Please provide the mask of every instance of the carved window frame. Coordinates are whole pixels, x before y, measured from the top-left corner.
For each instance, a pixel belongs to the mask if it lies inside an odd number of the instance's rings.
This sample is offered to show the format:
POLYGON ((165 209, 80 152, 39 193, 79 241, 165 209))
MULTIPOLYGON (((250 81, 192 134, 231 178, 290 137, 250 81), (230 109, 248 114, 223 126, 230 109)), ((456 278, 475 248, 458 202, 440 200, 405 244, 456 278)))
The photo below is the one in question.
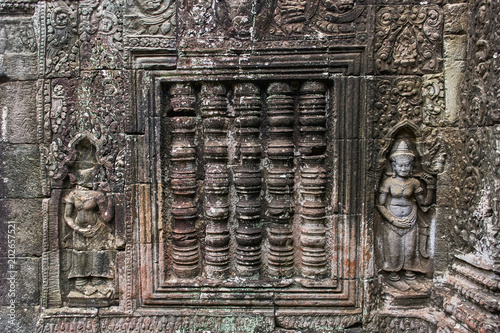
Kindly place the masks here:
POLYGON ((255 306, 270 315, 274 314, 286 321, 288 316, 317 315, 341 315, 348 321, 356 322, 362 315, 364 280, 370 274, 367 268, 371 266, 370 241, 367 231, 372 197, 367 177, 369 136, 369 121, 366 104, 367 80, 361 76, 364 70, 363 61, 364 47, 345 47, 317 50, 312 53, 301 51, 300 63, 295 61, 297 50, 277 53, 262 51, 254 55, 223 55, 216 57, 210 65, 197 67, 192 65, 203 63, 202 55, 195 52, 182 59, 166 54, 161 60, 170 69, 164 70, 152 70, 147 68, 156 63, 155 57, 139 54, 134 57, 134 62, 139 69, 135 78, 137 112, 130 118, 131 129, 144 134, 135 136, 130 150, 138 154, 131 159, 137 171, 131 178, 127 201, 132 214, 128 217, 127 224, 133 246, 127 246, 126 255, 127 284, 132 288, 126 296, 129 302, 133 302, 135 292, 137 303, 130 310, 143 311, 153 308, 157 311, 161 309, 167 313, 193 305, 206 307, 211 313, 225 314, 224 307, 230 307, 233 311, 255 311, 255 306), (262 82, 285 81, 305 82, 309 80, 317 80, 329 83, 330 93, 329 125, 333 126, 334 141, 331 145, 334 159, 339 161, 335 170, 332 203, 337 230, 329 230, 338 241, 339 273, 335 284, 328 288, 294 287, 284 290, 275 284, 264 288, 261 281, 257 282, 255 290, 243 285, 231 288, 221 288, 206 286, 184 286, 180 283, 163 283, 161 276, 164 267, 159 233, 160 217, 159 201, 162 185, 160 141, 162 86, 176 82, 262 82), (268 57, 273 57, 273 65, 262 67, 268 57), (250 292, 256 297, 242 298, 242 292, 250 292), (217 300, 212 302, 202 297, 217 296, 217 300), (190 299, 193 293, 199 295, 198 299, 190 299), (155 147, 150 152, 147 147, 155 147))

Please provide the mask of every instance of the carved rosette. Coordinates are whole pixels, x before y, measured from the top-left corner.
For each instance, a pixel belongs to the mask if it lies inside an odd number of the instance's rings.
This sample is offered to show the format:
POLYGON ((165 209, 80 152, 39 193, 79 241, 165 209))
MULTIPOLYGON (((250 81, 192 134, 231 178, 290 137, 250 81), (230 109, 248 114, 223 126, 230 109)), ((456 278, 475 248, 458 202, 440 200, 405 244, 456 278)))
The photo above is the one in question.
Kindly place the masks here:
POLYGON ((381 73, 413 74, 436 73, 441 70, 441 63, 443 18, 442 9, 438 6, 395 6, 393 7, 381 7, 376 15, 375 64, 377 70, 381 73))
POLYGON ((173 273, 180 278, 191 278, 198 275, 200 266, 198 234, 195 226, 198 211, 195 201, 197 190, 197 184, 196 175, 197 169, 195 135, 197 121, 196 120, 194 104, 195 100, 194 91, 190 84, 176 84, 171 87, 171 105, 175 116, 170 118, 172 141, 170 149, 170 182, 173 198, 172 208, 173 226, 173 273))
POLYGON ((229 244, 230 238, 228 226, 228 221, 230 212, 228 196, 229 192, 229 173, 227 168, 228 156, 227 131, 228 127, 226 88, 220 84, 207 83, 202 86, 200 97, 201 103, 200 109, 203 120, 204 143, 203 152, 205 182, 203 211, 206 223, 205 252, 205 271, 208 277, 222 279, 227 277, 229 272, 229 244))
POLYGON ((300 133, 298 146, 300 154, 300 163, 299 204, 301 223, 300 227, 301 233, 300 239, 301 249, 301 273, 304 277, 313 279, 326 277, 327 275, 326 232, 325 228, 326 218, 326 208, 325 195, 327 181, 325 168, 326 140, 326 93, 324 83, 312 81, 303 84, 300 90, 299 105, 299 115, 300 133))
POLYGON ((262 105, 260 98, 260 90, 256 85, 249 83, 243 83, 235 86, 234 97, 234 109, 236 114, 237 142, 238 149, 237 158, 238 165, 234 170, 234 183, 238 199, 236 206, 236 215, 238 222, 238 226, 236 230, 236 240, 237 244, 236 255, 236 270, 240 276, 257 276, 260 270, 261 258, 262 227, 261 222, 261 200, 260 196, 262 184, 260 166, 261 157, 260 126, 261 122, 260 118, 262 105))
POLYGON ((294 146, 293 142, 294 124, 294 102, 291 89, 288 84, 280 82, 271 84, 268 88, 267 94, 269 136, 267 147, 267 156, 269 163, 266 182, 267 186, 267 206, 266 215, 271 223, 269 230, 269 243, 268 274, 273 277, 290 277, 294 271, 294 251, 292 227, 294 212, 293 204, 294 172, 293 168, 294 160, 294 146))

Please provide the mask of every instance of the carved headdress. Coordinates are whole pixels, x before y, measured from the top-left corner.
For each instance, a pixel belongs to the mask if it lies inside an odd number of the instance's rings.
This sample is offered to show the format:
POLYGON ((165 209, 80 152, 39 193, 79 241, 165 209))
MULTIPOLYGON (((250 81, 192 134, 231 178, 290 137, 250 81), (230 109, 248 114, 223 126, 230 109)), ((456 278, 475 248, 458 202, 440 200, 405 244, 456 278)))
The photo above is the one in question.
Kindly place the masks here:
POLYGON ((410 145, 408 141, 406 140, 401 140, 399 141, 398 141, 394 144, 390 154, 390 160, 394 162, 395 161, 407 161, 409 162, 414 160, 415 159, 415 155, 411 149, 410 150, 410 145))

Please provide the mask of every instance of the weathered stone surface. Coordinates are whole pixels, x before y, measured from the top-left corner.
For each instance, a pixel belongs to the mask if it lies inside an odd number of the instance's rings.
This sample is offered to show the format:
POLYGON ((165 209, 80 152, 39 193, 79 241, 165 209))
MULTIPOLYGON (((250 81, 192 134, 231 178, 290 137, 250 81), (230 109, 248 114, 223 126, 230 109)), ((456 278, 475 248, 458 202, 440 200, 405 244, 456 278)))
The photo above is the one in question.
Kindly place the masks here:
POLYGON ((4 75, 11 80, 19 80, 36 79, 38 75, 37 43, 36 39, 34 26, 31 17, 13 17, 3 16, 0 20, 0 76, 4 75))
POLYGON ((20 332, 296 332, 381 332, 474 333, 499 331, 500 204, 499 7, 498 1, 328 0, 219 0, 215 1, 131 0, 7 0, 0 3, 0 225, 1 275, 16 270, 15 295, 10 296, 10 280, 0 280, 0 326, 18 325, 20 332), (14 296, 15 321, 8 321, 14 296))
POLYGON ((466 3, 452 3, 444 5, 444 29, 443 31, 445 35, 454 34, 465 34, 467 31, 468 19, 468 7, 466 3))
POLYGON ((34 198, 41 197, 40 153, 37 145, 31 145, 23 144, 15 145, 2 143, 0 146, 0 172, 1 176, 0 189, 0 194, 1 198, 34 198))
POLYGON ((443 17, 442 9, 438 6, 425 6, 389 6, 379 8, 376 14, 376 23, 375 52, 374 56, 375 66, 379 73, 417 74, 428 73, 436 73, 440 71, 442 62, 441 56, 443 17))
POLYGON ((2 199, 0 202, 0 211, 3 218, 1 222, 0 227, 3 231, 1 234, 0 246, 2 253, 7 253, 9 229, 16 239, 16 255, 25 257, 28 256, 41 256, 42 252, 42 236, 43 216, 40 212, 42 207, 42 201, 39 199, 2 199))
POLYGON ((449 36, 445 36, 443 41, 444 49, 444 54, 446 58, 445 64, 454 62, 458 61, 462 61, 466 60, 467 44, 467 37, 463 35, 453 35, 449 36))
POLYGON ((39 319, 38 319, 40 312, 40 307, 28 306, 21 306, 19 305, 15 307, 15 313, 10 312, 12 308, 5 306, 0 306, 0 321, 7 332, 10 330, 12 332, 36 332, 39 319))
POLYGON ((37 91, 36 81, 26 81, 24 82, 8 82, 0 85, 0 93, 3 97, 0 101, 0 108, 2 115, 0 122, 2 142, 17 143, 37 143, 37 117, 35 100, 37 91))
MULTIPOLYGON (((5 278, 3 278, 1 282, 0 297, 1 297, 3 306, 9 306, 11 302, 14 298, 16 306, 25 305, 35 306, 40 304, 40 289, 41 285, 40 276, 40 268, 41 258, 30 258, 16 257, 16 259, 9 259, 4 256, 1 260, 2 272, 5 272, 5 278)), ((17 314, 21 316, 22 312, 17 314)))

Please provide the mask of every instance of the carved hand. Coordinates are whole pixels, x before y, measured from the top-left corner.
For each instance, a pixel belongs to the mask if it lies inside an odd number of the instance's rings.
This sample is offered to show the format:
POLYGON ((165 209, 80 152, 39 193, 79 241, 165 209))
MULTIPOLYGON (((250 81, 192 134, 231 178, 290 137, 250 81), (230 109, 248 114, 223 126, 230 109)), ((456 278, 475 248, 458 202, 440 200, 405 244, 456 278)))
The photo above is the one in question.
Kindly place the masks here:
POLYGON ((426 184, 427 184, 428 188, 433 188, 433 187, 435 184, 434 176, 433 178, 431 175, 424 173, 422 173, 421 178, 426 184))
POLYGON ((411 221, 410 221, 406 219, 400 219, 395 217, 391 219, 391 223, 395 226, 401 228, 407 228, 411 227, 412 224, 411 221))

